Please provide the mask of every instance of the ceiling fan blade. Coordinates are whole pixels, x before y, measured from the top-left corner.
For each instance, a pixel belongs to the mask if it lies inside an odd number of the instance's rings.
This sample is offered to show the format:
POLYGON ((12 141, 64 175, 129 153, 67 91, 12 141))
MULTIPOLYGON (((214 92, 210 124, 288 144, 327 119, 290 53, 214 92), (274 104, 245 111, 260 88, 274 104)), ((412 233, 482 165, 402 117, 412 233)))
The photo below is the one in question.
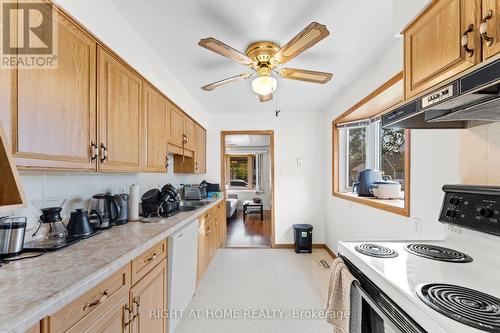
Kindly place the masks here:
POLYGON ((298 55, 311 47, 329 35, 329 32, 325 25, 322 25, 316 22, 312 22, 308 26, 285 45, 273 56, 273 59, 282 64, 286 63, 298 55))
POLYGON ((254 60, 251 59, 245 55, 222 42, 214 38, 210 37, 210 38, 201 39, 198 44, 198 45, 216 53, 245 65, 250 66, 254 64, 254 60))
POLYGON ((219 87, 229 84, 233 82, 244 80, 254 75, 254 73, 245 73, 228 78, 209 84, 202 87, 203 90, 207 91, 211 91, 219 87))
POLYGON ((271 93, 267 95, 259 95, 259 101, 261 102, 265 102, 269 101, 273 99, 273 94, 271 93))
POLYGON ((289 68, 285 68, 279 71, 280 76, 284 78, 289 79, 304 81, 316 83, 324 84, 331 80, 333 74, 331 73, 315 71, 299 69, 289 68))

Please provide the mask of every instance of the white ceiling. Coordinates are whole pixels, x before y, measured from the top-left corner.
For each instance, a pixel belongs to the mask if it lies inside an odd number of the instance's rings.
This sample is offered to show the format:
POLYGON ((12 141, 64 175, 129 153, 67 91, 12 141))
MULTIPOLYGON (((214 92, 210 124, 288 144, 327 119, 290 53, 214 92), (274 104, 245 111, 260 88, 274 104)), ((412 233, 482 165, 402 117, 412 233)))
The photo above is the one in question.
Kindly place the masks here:
POLYGON ((150 0, 146 1, 128 0, 111 0, 115 6, 165 63, 193 97, 208 113, 243 112, 273 112, 278 99, 280 108, 287 112, 300 111, 321 111, 326 109, 334 96, 349 88, 349 83, 363 75, 363 71, 374 62, 393 41, 393 0, 257 0, 251 1, 231 0, 184 0, 180 1, 150 0), (223 87, 211 92, 201 91, 200 86, 248 71, 248 68, 198 46, 199 38, 214 37, 243 52, 250 43, 260 40, 269 40, 283 45, 313 21, 325 24, 330 31, 330 36, 288 63, 285 67, 290 67, 333 72, 333 79, 325 85, 321 85, 291 80, 279 79, 276 97, 272 102, 260 103, 256 101, 249 80, 223 87))

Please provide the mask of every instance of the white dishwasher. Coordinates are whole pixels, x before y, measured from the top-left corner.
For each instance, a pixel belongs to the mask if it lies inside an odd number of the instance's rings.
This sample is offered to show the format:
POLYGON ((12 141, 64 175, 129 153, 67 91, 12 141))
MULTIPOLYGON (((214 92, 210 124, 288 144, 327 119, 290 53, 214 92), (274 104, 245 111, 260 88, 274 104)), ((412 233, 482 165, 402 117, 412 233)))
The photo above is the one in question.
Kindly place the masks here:
POLYGON ((180 315, 182 311, 186 310, 196 290, 197 266, 197 247, 198 221, 194 220, 184 227, 169 237, 168 266, 168 307, 171 312, 176 312, 168 319, 169 333, 174 333, 176 327, 181 320, 180 315))

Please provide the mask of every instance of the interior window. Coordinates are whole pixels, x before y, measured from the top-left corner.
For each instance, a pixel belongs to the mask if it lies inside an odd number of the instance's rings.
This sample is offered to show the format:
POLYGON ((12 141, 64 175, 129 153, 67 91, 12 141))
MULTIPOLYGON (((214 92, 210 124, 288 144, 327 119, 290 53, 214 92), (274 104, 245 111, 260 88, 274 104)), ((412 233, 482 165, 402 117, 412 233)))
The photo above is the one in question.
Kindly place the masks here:
POLYGON ((352 185, 356 180, 358 172, 366 168, 366 134, 367 130, 366 127, 357 127, 348 129, 347 134, 347 175, 347 187, 352 187, 352 185))
POLYGON ((250 160, 248 156, 229 156, 230 172, 230 187, 232 188, 249 189, 249 162, 250 160))
POLYGON ((379 148, 378 157, 378 169, 382 171, 386 180, 392 180, 400 182, 402 185, 402 189, 404 189, 405 169, 405 133, 404 129, 384 129, 379 126, 380 139, 378 150, 379 148))

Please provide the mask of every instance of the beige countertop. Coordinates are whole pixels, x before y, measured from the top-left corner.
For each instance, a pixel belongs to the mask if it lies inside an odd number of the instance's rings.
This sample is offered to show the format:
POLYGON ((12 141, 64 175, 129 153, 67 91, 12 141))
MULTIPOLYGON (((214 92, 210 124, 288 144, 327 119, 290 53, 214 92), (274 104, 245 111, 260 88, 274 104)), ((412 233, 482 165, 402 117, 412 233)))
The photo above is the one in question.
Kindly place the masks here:
POLYGON ((192 221, 196 219, 222 199, 213 199, 210 204, 191 212, 182 212, 159 223, 150 223, 130 222, 125 225, 117 226, 98 235, 81 241, 64 249, 58 251, 46 253, 40 257, 2 264, 0 268, 0 332, 23 332, 28 329, 46 316, 54 313, 76 299, 114 273, 133 259, 160 241, 166 238, 192 221))

